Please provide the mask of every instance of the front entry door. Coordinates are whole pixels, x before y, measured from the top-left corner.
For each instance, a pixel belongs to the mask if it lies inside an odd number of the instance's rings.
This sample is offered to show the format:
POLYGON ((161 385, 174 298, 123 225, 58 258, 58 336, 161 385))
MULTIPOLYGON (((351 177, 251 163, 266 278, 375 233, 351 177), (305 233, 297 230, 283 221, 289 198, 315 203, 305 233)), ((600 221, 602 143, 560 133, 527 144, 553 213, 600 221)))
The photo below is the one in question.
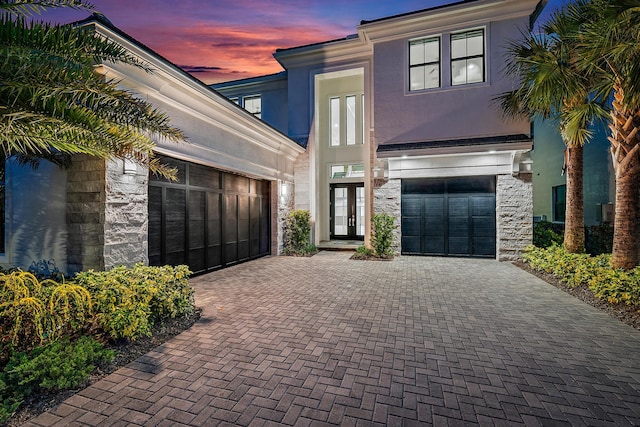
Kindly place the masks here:
POLYGON ((331 239, 352 239, 363 240, 365 227, 365 200, 364 183, 351 183, 349 184, 332 184, 330 188, 331 206, 331 239))

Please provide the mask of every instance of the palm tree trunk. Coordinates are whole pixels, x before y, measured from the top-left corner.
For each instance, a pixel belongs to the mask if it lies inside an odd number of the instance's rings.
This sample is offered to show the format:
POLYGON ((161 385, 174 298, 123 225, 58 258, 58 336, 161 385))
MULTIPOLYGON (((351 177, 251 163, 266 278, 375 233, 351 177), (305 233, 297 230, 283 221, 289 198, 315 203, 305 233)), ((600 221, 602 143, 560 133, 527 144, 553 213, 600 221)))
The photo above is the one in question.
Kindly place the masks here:
POLYGON ((640 109, 630 111, 624 107, 624 93, 620 85, 615 85, 613 107, 611 114, 612 120, 610 127, 613 136, 609 137, 616 179, 616 192, 613 247, 612 254, 612 266, 616 268, 631 269, 637 266, 640 260, 639 229, 638 217, 640 205, 640 193, 638 188, 640 173, 640 160, 638 156, 640 148, 640 142, 638 138, 640 129, 640 109))
MULTIPOLYGON (((632 269, 638 265, 639 258, 638 233, 639 231, 637 218, 640 207, 639 198, 638 179, 639 175, 637 171, 632 173, 627 172, 616 178, 616 184, 615 215, 614 224, 614 234, 612 256, 612 266, 615 268, 632 269)), ((638 159, 633 160, 637 168, 638 159)))
POLYGON ((564 242, 565 250, 570 253, 582 253, 585 249, 584 218, 583 185, 583 146, 578 144, 567 148, 569 150, 567 166, 566 193, 565 223, 564 242))

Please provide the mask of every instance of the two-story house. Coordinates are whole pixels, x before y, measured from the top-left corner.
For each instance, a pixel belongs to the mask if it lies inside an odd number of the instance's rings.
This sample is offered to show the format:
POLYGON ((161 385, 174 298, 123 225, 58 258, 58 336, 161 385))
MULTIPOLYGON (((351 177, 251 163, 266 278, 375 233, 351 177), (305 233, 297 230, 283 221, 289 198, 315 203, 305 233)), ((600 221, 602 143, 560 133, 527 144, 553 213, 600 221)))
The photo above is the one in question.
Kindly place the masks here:
POLYGON ((404 254, 472 256, 514 259, 531 240, 533 206, 530 151, 533 147, 530 121, 505 119, 493 98, 513 88, 515 83, 503 77, 507 43, 533 24, 546 2, 535 0, 469 0, 371 21, 362 21, 355 34, 342 39, 275 51, 274 56, 286 71, 278 74, 212 85, 215 89, 250 110, 259 111, 261 117, 307 149, 297 160, 294 169, 296 208, 311 210, 314 225, 313 237, 316 244, 337 240, 370 240, 372 214, 386 212, 396 217, 398 250, 404 254))

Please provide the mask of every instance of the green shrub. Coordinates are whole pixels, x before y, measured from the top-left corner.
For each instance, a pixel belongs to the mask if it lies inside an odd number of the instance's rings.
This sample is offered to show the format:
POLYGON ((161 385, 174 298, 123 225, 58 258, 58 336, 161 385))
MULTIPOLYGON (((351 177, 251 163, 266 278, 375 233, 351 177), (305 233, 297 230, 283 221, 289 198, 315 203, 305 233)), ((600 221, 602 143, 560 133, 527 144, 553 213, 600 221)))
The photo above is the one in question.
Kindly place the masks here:
POLYGON ((134 340, 142 336, 150 336, 152 326, 156 321, 185 315, 191 312, 194 306, 193 290, 188 283, 189 270, 187 266, 176 266, 150 267, 138 264, 131 268, 120 266, 105 272, 90 271, 79 273, 75 280, 90 291, 93 296, 95 314, 98 325, 114 339, 124 338, 134 340))
POLYGON ((306 210, 294 210, 287 215, 285 222, 285 234, 284 253, 288 255, 306 255, 314 253, 318 250, 316 247, 310 243, 311 226, 310 221, 310 212, 306 210))
POLYGON ((14 270, 7 274, 0 273, 0 362, 6 361, 11 351, 15 350, 24 351, 55 340, 63 335, 76 333, 86 327, 88 321, 91 317, 92 303, 91 296, 87 290, 82 287, 72 283, 59 283, 49 279, 40 281, 31 273, 18 270, 14 270))
POLYGON ((607 223, 602 225, 593 226, 585 228, 587 232, 586 235, 585 246, 586 252, 592 255, 609 254, 612 252, 613 242, 613 227, 607 223))
POLYGON ((376 256, 382 257, 393 256, 393 232, 396 228, 394 223, 394 219, 391 215, 384 213, 379 214, 374 214, 372 217, 372 233, 371 244, 376 256))
POLYGON ((546 248, 553 245, 562 246, 564 239, 564 233, 562 224, 556 224, 546 221, 540 221, 533 224, 533 244, 540 248, 546 248))
POLYGON ((594 295, 613 304, 625 304, 640 307, 640 266, 628 271, 611 268, 610 255, 604 254, 594 257, 587 254, 568 254, 563 248, 555 246, 546 249, 529 246, 522 257, 533 269, 543 271, 554 274, 562 281, 571 287, 587 285, 594 295))
POLYGON ((363 245, 362 246, 358 246, 356 249, 356 254, 361 255, 366 257, 371 256, 375 255, 374 254, 373 250, 370 249, 363 245))
POLYGON ((6 419, 20 404, 24 398, 32 394, 44 391, 56 391, 78 387, 86 381, 95 368, 94 364, 103 361, 109 362, 114 358, 113 350, 104 349, 102 345, 91 337, 83 337, 75 342, 71 342, 66 338, 35 349, 28 353, 23 352, 14 354, 0 375, 0 398, 3 403, 0 413, 0 421, 6 419))

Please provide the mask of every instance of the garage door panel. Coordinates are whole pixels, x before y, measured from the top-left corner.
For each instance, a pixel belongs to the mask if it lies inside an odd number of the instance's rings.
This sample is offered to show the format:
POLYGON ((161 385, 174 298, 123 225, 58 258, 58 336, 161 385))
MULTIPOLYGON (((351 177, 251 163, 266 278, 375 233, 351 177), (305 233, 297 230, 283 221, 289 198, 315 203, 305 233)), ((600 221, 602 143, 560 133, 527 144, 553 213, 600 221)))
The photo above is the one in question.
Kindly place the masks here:
POLYGON ((188 264, 192 271, 199 272, 210 270, 268 254, 271 247, 269 182, 257 180, 178 160, 162 157, 161 162, 173 165, 179 170, 180 180, 177 184, 150 175, 149 192, 149 212, 150 226, 149 231, 150 265, 172 264, 188 264))
POLYGON ((483 217, 474 217, 473 220, 473 237, 490 237, 494 236, 495 232, 495 224, 493 218, 483 217))
POLYGON ((182 260, 184 256, 185 242, 185 233, 184 226, 186 219, 186 209, 185 190, 169 188, 166 191, 166 199, 165 210, 166 214, 165 219, 165 243, 167 253, 176 254, 182 251, 182 260))
POLYGON ((450 216, 448 223, 448 230, 450 238, 469 238, 469 227, 470 221, 468 216, 463 217, 459 216, 450 216))
POLYGON ((490 177, 459 178, 408 180, 402 180, 402 249, 403 253, 472 256, 495 256, 495 177, 490 177), (433 193, 440 190, 440 194, 433 193))
POLYGON ((401 226, 403 231, 403 235, 408 237, 415 236, 419 237, 421 234, 420 217, 403 217, 402 219, 401 226))
POLYGON ((449 237, 449 254, 458 255, 470 255, 469 240, 468 235, 463 237, 449 237))
POLYGON ((402 248, 403 252, 408 253, 417 254, 422 253, 421 242, 421 236, 404 236, 403 234, 402 241, 402 248))
POLYGON ((474 216, 494 216, 495 212, 495 196, 487 196, 475 197, 471 196, 472 214, 474 216))
POLYGON ((445 240, 444 236, 430 236, 424 240, 424 250, 417 253, 423 253, 431 255, 445 255, 445 240))
POLYGON ((150 187, 148 196, 149 200, 148 219, 149 217, 148 234, 149 236, 148 241, 149 261, 152 266, 161 263, 162 251, 162 188, 156 187, 150 187))
POLYGON ((408 197, 402 201, 402 215, 409 217, 418 217, 422 214, 423 198, 410 198, 408 197))

